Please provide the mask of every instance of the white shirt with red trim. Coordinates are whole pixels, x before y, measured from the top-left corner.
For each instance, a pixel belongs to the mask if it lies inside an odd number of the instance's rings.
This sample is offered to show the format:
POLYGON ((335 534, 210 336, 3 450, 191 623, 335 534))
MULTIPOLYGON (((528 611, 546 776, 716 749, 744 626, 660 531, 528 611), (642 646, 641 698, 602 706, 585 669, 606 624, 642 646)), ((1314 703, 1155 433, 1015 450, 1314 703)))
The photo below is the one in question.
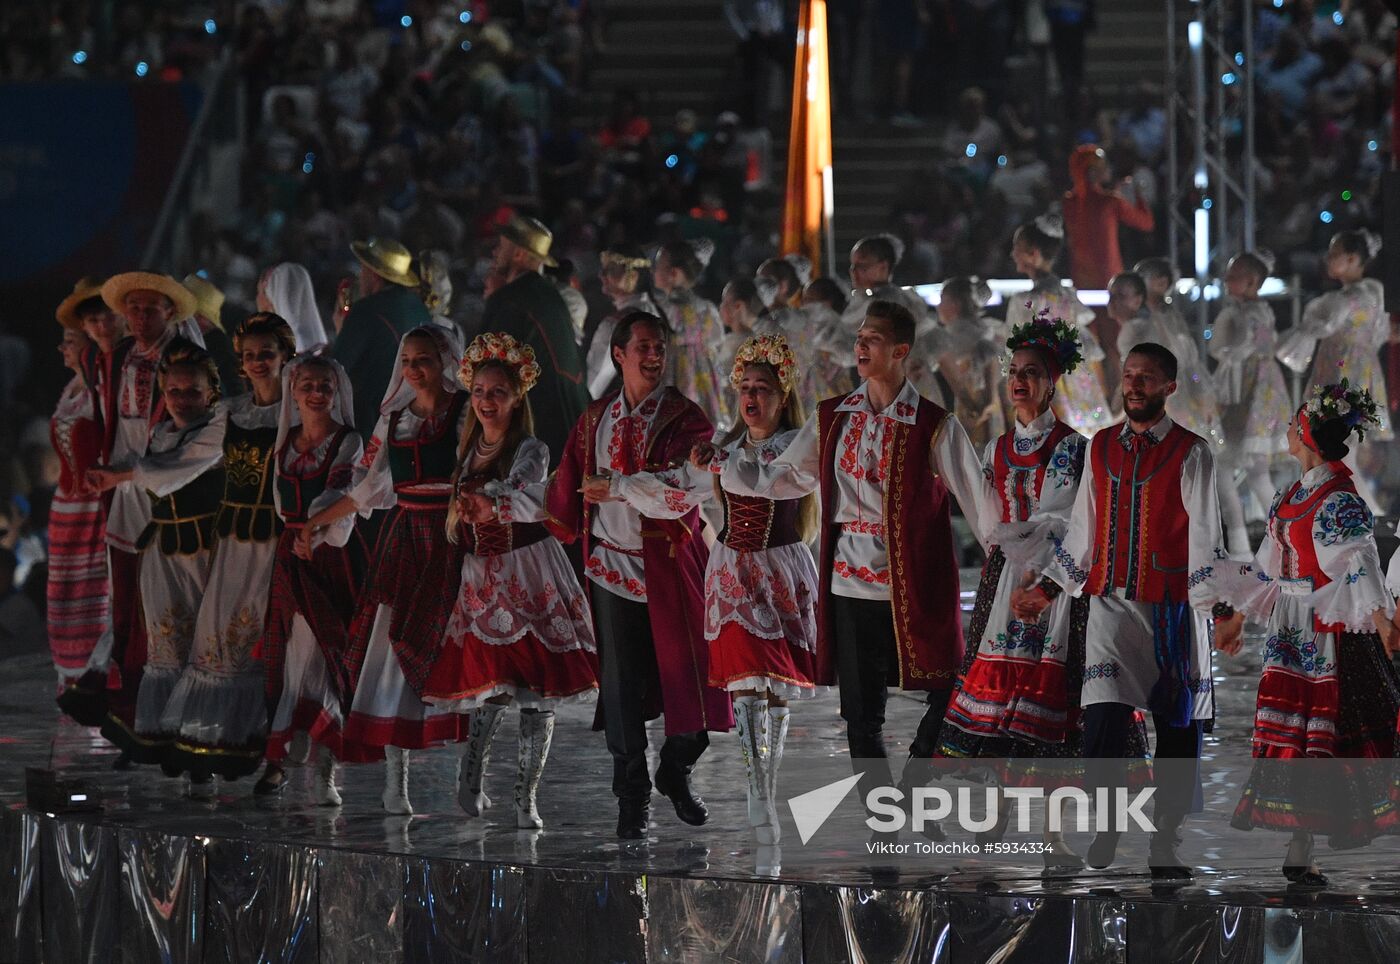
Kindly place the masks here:
MULTIPOLYGON (((591 513, 590 554, 584 567, 588 578, 601 587, 625 599, 637 602, 646 602, 645 568, 642 552, 641 515, 638 509, 619 499, 594 505, 591 513)), ((610 473, 615 479, 642 469, 653 426, 665 389, 662 385, 641 401, 635 410, 629 408, 621 391, 600 417, 595 438, 595 462, 599 471, 610 473)), ((615 480, 612 485, 612 495, 621 496, 615 480)))

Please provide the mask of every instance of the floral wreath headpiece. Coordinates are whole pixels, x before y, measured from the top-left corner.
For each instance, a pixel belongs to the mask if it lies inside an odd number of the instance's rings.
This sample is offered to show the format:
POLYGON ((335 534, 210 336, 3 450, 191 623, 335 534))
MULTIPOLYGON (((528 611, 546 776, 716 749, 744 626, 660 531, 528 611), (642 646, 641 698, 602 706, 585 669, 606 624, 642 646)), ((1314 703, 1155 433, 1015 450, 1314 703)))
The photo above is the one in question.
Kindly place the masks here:
POLYGON ((1358 441, 1363 440, 1369 427, 1379 425, 1378 406, 1369 392, 1365 388, 1351 386, 1344 377, 1339 383, 1315 386, 1302 408, 1303 417, 1300 421, 1300 431, 1306 444, 1315 450, 1311 429, 1312 423, 1341 419, 1355 434, 1358 441))
POLYGON ((1083 359, 1078 328, 1059 317, 1052 317, 1048 306, 1039 312, 1028 322, 1014 327, 1007 341, 1008 355, 1025 348, 1035 348, 1047 352, 1058 366, 1060 375, 1071 373, 1083 359))
POLYGON ((775 369, 782 389, 786 395, 794 390, 797 376, 797 360, 784 335, 759 335, 747 339, 737 352, 730 377, 731 386, 738 391, 746 366, 753 364, 769 364, 775 369))
POLYGON ((528 393, 539 380, 541 369, 536 361, 533 347, 519 343, 510 335, 502 333, 484 333, 477 336, 467 348, 462 358, 458 373, 458 381, 466 389, 470 390, 476 368, 487 361, 503 362, 515 370, 521 384, 522 393, 528 393))

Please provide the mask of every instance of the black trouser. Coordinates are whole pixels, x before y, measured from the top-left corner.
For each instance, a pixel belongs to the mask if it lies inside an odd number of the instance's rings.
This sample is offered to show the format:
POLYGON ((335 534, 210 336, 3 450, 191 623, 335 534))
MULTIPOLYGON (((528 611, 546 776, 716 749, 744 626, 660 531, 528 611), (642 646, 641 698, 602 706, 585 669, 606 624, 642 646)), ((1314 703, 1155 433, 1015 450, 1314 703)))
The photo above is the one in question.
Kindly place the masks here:
MULTIPOLYGON (((589 582, 601 661, 601 698, 607 747, 613 759, 613 794, 619 798, 647 798, 652 790, 646 762, 647 739, 644 708, 650 697, 660 702, 661 694, 652 692, 659 685, 650 619, 646 603, 630 601, 589 582)), ((709 744, 708 731, 668 735, 660 751, 660 766, 686 775, 709 744)))
MULTIPOLYGON (((848 746, 855 770, 865 776, 863 790, 891 781, 883 737, 888 681, 898 676, 898 655, 891 602, 884 600, 864 600, 832 595, 841 716, 847 723, 848 746)), ((951 694, 951 688, 929 691, 926 709, 910 749, 911 759, 932 757, 951 694)))
MULTIPOLYGON (((1181 820, 1186 814, 1200 809, 1199 760, 1202 741, 1202 721, 1194 720, 1185 726, 1173 726, 1164 715, 1153 713, 1152 718, 1156 740, 1153 754, 1155 774, 1154 817, 1159 827, 1181 820)), ((1083 753, 1090 766, 1087 778, 1092 788, 1125 786, 1127 761, 1125 757, 1134 707, 1120 703, 1096 703, 1083 707, 1084 736, 1083 753)))

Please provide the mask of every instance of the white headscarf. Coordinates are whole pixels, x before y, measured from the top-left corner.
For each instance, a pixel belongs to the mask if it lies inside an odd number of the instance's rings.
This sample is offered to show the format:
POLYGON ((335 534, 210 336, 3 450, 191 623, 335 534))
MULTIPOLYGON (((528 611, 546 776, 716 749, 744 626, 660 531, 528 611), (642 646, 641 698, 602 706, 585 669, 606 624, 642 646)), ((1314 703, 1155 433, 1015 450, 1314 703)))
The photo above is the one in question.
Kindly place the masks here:
MULTIPOLYGON (((301 417, 293 396, 294 373, 313 356, 298 355, 285 364, 282 371, 282 390, 276 439, 273 452, 279 454, 289 438, 292 429, 301 424, 301 417)), ((329 364, 333 370, 335 382, 335 393, 330 412, 332 420, 343 426, 354 428, 353 394, 351 382, 347 372, 338 361, 324 356, 317 356, 313 359, 319 364, 329 364)))
POLYGON ((442 383, 446 392, 455 393, 460 387, 456 377, 464 352, 457 332, 437 325, 416 327, 403 335, 396 350, 394 372, 379 408, 381 416, 406 408, 415 396, 414 389, 403 380, 402 365, 397 362, 409 337, 426 336, 436 344, 442 365, 442 383))
POLYGON ((298 263, 283 262, 268 270, 263 281, 263 293, 271 304, 271 310, 285 319, 294 331, 297 354, 314 352, 330 344, 315 300, 311 279, 306 269, 298 263))

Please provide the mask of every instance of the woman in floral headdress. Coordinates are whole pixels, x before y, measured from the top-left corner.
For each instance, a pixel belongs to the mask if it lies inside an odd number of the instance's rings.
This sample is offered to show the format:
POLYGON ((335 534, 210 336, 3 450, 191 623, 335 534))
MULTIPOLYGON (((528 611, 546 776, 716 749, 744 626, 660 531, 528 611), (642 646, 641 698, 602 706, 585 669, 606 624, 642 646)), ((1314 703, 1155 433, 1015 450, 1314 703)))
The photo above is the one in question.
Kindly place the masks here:
POLYGON ((634 474, 618 480, 619 494, 650 518, 680 518, 697 505, 716 497, 723 511, 723 526, 708 561, 705 579, 705 635, 710 647, 710 685, 730 691, 748 780, 748 816, 761 844, 777 844, 776 780, 789 723, 788 701, 813 696, 819 676, 815 611, 819 582, 806 542, 815 532, 816 508, 813 497, 781 501, 734 495, 721 489, 717 475, 730 460, 770 463, 786 449, 805 421, 797 390, 799 374, 795 356, 784 335, 763 335, 748 339, 738 350, 730 375, 742 421, 716 438, 708 466, 689 464, 664 472, 634 474))
MULTIPOLYGON (((981 503, 981 526, 991 550, 982 574, 966 636, 968 651, 943 723, 938 755, 958 758, 1076 758, 1081 755, 1080 692, 1084 665, 1088 599, 1060 595, 1035 623, 1018 619, 1011 610, 1012 593, 1048 564, 1056 544, 1068 527, 1084 464, 1086 440, 1050 410, 1057 380, 1074 372, 1082 361, 1077 326, 1043 312, 1013 329, 1008 341, 1007 387, 1016 418, 1013 429, 987 444, 982 462, 986 493, 981 503)), ((1045 862, 1048 867, 1077 869, 1083 862, 1047 824, 1045 862)), ((1147 746, 1144 723, 1137 717, 1129 742, 1128 757, 1145 759, 1147 746)), ((1033 775, 1034 766, 1023 766, 1001 778, 1010 782, 1033 775)), ((983 838, 994 839, 1004 831, 1011 809, 1004 807, 1003 821, 983 838)))
POLYGON ((1333 849, 1356 847, 1396 827, 1398 814, 1388 795, 1390 768, 1376 764, 1392 757, 1400 689, 1386 650, 1395 646, 1394 602, 1383 581, 1371 516, 1343 462, 1352 435, 1358 441, 1379 422, 1376 403, 1365 390, 1342 383, 1317 387, 1288 425, 1288 451, 1302 466, 1303 476, 1272 500, 1264 542, 1253 565, 1222 581, 1222 592, 1240 611, 1216 617, 1237 624, 1247 615, 1268 624, 1253 736, 1255 764, 1231 823, 1241 829, 1260 827, 1292 833, 1282 872, 1294 885, 1317 888, 1328 883, 1313 861, 1313 834, 1326 833, 1333 849), (1338 760, 1326 769, 1292 762, 1315 758, 1338 760))
POLYGON ((541 373, 532 348, 503 333, 478 335, 464 354, 457 377, 471 397, 453 480, 455 495, 446 519, 446 538, 463 551, 460 584, 439 655, 420 693, 424 701, 440 708, 472 714, 459 775, 458 803, 474 817, 491 805, 481 785, 492 742, 510 702, 520 707, 519 760, 514 796, 516 826, 525 830, 542 828, 535 797, 551 743, 556 703, 595 696, 597 688, 595 640, 587 600, 560 544, 545 529, 544 493, 549 464, 548 446, 532 436, 532 418, 527 396, 541 373))

